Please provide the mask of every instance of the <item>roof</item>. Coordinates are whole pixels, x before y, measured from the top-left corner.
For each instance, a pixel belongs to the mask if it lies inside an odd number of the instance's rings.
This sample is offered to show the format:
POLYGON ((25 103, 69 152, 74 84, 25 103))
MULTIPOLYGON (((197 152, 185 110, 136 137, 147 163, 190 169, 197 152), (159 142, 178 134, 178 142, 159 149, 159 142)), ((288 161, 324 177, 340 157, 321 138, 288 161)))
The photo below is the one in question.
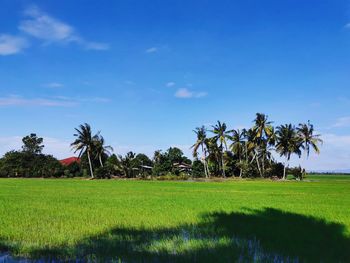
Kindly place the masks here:
POLYGON ((67 166, 75 162, 80 163, 80 158, 76 157, 71 157, 61 160, 60 161, 61 164, 65 166, 67 166))

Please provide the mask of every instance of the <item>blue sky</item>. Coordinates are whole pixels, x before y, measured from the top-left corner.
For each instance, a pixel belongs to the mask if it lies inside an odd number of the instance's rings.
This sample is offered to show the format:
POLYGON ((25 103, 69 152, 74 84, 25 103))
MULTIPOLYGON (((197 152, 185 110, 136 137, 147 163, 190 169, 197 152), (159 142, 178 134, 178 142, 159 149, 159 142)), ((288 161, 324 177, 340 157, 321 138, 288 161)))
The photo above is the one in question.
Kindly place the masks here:
POLYGON ((188 156, 195 137, 192 131, 196 126, 213 124, 218 120, 224 121, 233 128, 250 126, 256 112, 265 112, 276 125, 291 122, 296 124, 311 120, 325 141, 320 156, 310 158, 305 165, 310 169, 349 169, 350 163, 350 1, 291 0, 281 1, 141 1, 52 1, 0 0, 0 108, 2 124, 0 128, 0 154, 20 146, 20 138, 32 131, 45 138, 47 152, 60 158, 72 155, 69 147, 75 127, 84 122, 90 123, 95 130, 101 130, 107 141, 120 154, 130 150, 152 154, 153 150, 179 146, 188 156))

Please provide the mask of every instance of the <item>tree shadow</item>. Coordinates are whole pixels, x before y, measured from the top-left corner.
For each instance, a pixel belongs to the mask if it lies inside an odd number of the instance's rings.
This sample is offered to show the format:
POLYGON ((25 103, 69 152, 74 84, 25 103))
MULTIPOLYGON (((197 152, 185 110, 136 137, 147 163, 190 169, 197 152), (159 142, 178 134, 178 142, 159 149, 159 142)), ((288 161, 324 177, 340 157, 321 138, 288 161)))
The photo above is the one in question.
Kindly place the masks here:
POLYGON ((200 223, 195 225, 182 225, 175 228, 149 229, 115 228, 99 235, 89 237, 80 241, 74 246, 64 246, 37 249, 30 252, 30 257, 48 260, 60 259, 65 260, 73 259, 84 261, 104 262, 114 260, 124 262, 350 262, 350 239, 345 234, 346 229, 344 225, 334 223, 330 223, 314 218, 270 208, 266 208, 262 210, 254 210, 246 209, 241 212, 234 212, 230 213, 218 212, 202 215, 200 223))

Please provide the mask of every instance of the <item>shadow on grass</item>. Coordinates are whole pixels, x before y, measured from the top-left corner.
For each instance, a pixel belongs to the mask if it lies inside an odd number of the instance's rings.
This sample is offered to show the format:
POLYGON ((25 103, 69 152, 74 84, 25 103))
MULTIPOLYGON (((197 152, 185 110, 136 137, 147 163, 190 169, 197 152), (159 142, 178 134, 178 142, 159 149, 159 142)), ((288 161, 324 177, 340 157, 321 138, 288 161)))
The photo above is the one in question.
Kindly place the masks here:
POLYGON ((219 212, 203 215, 199 224, 193 225, 184 225, 174 228, 152 229, 140 229, 116 228, 96 236, 92 236, 79 242, 73 247, 65 246, 53 248, 43 248, 29 252, 32 258, 43 258, 47 260, 60 258, 64 260, 71 259, 79 259, 83 261, 98 261, 102 262, 114 260, 124 262, 258 262, 350 262, 350 239, 344 235, 345 229, 343 225, 325 222, 314 218, 270 208, 262 210, 251 210, 247 209, 239 213, 229 213, 219 212))

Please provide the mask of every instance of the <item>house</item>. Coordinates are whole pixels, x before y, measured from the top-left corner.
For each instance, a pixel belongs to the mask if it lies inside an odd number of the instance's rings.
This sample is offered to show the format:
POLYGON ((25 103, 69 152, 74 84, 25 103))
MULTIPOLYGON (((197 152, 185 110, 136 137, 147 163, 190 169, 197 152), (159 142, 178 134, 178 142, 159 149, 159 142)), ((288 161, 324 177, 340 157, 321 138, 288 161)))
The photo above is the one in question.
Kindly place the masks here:
POLYGON ((81 159, 77 157, 70 157, 62 160, 60 160, 60 162, 63 166, 67 166, 71 164, 76 162, 79 163, 80 163, 81 159))

